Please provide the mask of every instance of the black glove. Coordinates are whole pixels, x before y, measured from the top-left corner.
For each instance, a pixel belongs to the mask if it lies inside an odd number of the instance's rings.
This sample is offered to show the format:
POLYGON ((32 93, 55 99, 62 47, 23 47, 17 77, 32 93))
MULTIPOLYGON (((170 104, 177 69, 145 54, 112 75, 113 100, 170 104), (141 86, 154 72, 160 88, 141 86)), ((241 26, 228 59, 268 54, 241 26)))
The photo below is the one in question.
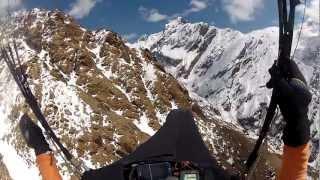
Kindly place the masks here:
POLYGON ((21 118, 19 124, 20 130, 28 146, 34 149, 35 150, 35 154, 38 155, 45 153, 51 150, 47 142, 46 141, 41 129, 41 128, 34 123, 27 114, 24 114, 21 118))
POLYGON ((271 77, 268 85, 275 89, 277 93, 277 99, 280 110, 286 123, 283 133, 283 137, 284 144, 294 147, 302 145, 308 142, 310 138, 310 122, 307 115, 308 113, 308 105, 311 103, 312 95, 309 90, 305 79, 298 67, 294 61, 290 60, 286 65, 286 73, 282 73, 284 69, 280 69, 275 63, 269 70, 271 77))

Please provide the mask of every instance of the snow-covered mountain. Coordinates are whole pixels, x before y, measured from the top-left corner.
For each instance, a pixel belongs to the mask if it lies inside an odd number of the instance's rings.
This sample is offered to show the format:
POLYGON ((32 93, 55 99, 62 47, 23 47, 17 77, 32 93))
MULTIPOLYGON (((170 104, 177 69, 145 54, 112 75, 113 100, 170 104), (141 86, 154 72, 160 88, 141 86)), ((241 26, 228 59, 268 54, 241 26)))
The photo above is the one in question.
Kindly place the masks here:
MULTIPOLYGON (((80 26, 70 17, 59 11, 48 11, 35 9, 29 12, 21 12, 15 15, 10 29, 1 29, 1 38, 4 32, 13 34, 17 41, 19 54, 23 64, 24 69, 29 77, 29 82, 50 125, 65 146, 69 149, 75 157, 83 161, 91 168, 101 167, 114 161, 130 153, 159 129, 165 120, 166 116, 170 110, 178 107, 191 109, 195 113, 196 122, 202 135, 212 154, 221 166, 233 173, 239 172, 254 142, 244 135, 237 126, 224 119, 223 111, 216 108, 206 101, 205 95, 190 95, 187 89, 171 75, 165 71, 159 63, 169 62, 159 53, 156 60, 148 50, 135 49, 125 44, 117 33, 107 30, 89 31, 80 26)), ((17 125, 19 119, 25 111, 33 117, 30 110, 26 105, 5 64, 1 63, 0 69, 0 179, 39 179, 39 173, 36 167, 34 153, 27 147, 20 134, 17 125)), ((279 164, 279 156, 273 152, 263 151, 261 161, 257 168, 257 176, 261 179, 269 179, 274 176, 275 169, 279 164)), ((192 64, 185 66, 186 71, 175 71, 176 66, 187 61, 172 59, 171 64, 164 67, 172 68, 170 72, 182 80, 190 76, 196 66, 192 64)), ((190 61, 197 54, 196 50, 205 51, 210 42, 203 37, 200 43, 190 44, 190 61)), ((68 179, 74 175, 59 154, 57 154, 58 164, 64 179, 68 179)), ((217 33, 207 26, 203 29, 201 24, 199 28, 199 36, 206 35, 213 40, 217 33)), ((188 56, 182 41, 176 52, 188 56)), ((183 24, 179 20, 167 26, 173 30, 183 24)), ((224 30, 230 34, 230 41, 242 33, 224 30)), ((205 83, 208 79, 198 77, 199 82, 205 83)), ((188 81, 180 81, 190 88, 188 81)), ((198 90, 190 93, 200 93, 200 85, 198 90)))
MULTIPOLYGON (((222 29, 203 23, 189 23, 180 17, 166 24, 164 31, 142 37, 132 46, 142 49, 149 49, 156 58, 160 64, 164 66, 166 71, 170 73, 176 78, 188 89, 189 93, 207 100, 221 112, 222 119, 241 127, 244 132, 253 135, 258 133, 263 122, 272 91, 267 89, 265 86, 270 77, 267 71, 277 57, 278 49, 278 27, 271 27, 247 33, 242 33, 238 31, 230 29, 222 29)), ((320 157, 317 155, 319 151, 320 125, 320 37, 317 33, 318 24, 307 22, 304 26, 299 45, 295 55, 295 60, 305 75, 313 94, 313 99, 310 109, 309 117, 312 122, 313 152, 311 160, 320 169, 320 157)), ((279 117, 271 133, 271 142, 278 150, 281 146, 281 139, 281 122, 279 117)), ((297 41, 295 40, 293 44, 295 45, 297 41)))

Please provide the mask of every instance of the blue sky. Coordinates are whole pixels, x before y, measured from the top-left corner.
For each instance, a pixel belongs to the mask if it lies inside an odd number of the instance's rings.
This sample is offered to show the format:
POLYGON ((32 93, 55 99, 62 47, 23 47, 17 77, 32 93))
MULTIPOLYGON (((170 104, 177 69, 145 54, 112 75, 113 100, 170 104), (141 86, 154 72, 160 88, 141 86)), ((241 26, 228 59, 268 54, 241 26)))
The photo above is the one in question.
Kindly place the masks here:
MULTIPOLYGON (((106 28, 117 32, 125 36, 132 41, 144 34, 149 34, 161 31, 166 23, 177 16, 182 16, 187 20, 191 22, 197 22, 202 21, 218 27, 228 27, 245 32, 273 25, 277 25, 277 11, 276 0, 11 0, 11 6, 18 6, 25 9, 30 9, 35 7, 49 9, 60 9, 75 17, 80 24, 85 27, 92 30, 100 28, 106 28)), ((2 2, 8 0, 0 0, 0 9, 2 2)))

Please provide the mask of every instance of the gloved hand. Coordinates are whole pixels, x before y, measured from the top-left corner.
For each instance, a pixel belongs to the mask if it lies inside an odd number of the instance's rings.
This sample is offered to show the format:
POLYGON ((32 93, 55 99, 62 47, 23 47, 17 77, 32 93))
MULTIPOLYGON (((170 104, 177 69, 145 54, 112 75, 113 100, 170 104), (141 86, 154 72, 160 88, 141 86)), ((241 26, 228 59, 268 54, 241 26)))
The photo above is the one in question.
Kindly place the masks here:
POLYGON ((20 130, 28 146, 34 149, 35 150, 35 154, 38 155, 45 153, 51 150, 47 142, 46 141, 41 129, 41 128, 34 123, 27 114, 24 114, 21 118, 19 124, 20 130))
POLYGON ((310 103, 312 98, 312 94, 310 92, 305 79, 295 62, 290 60, 285 66, 286 70, 286 74, 283 73, 283 69, 281 69, 275 64, 268 70, 271 76, 271 80, 268 85, 275 89, 278 94, 277 101, 284 119, 286 121, 286 125, 283 132, 283 137, 284 144, 289 146, 296 147, 305 144, 309 141, 310 137, 310 122, 307 115, 308 113, 308 106, 310 103))

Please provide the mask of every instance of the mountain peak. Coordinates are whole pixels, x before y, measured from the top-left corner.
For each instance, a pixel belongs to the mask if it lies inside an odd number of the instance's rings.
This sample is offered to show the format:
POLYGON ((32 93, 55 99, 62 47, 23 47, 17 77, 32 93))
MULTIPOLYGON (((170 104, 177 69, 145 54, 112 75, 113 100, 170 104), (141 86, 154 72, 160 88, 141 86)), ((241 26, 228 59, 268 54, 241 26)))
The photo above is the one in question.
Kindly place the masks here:
POLYGON ((187 23, 187 19, 186 21, 183 17, 178 16, 180 17, 178 17, 174 19, 170 20, 168 24, 166 24, 166 28, 171 28, 169 27, 173 28, 176 27, 180 25, 186 24, 187 23))

